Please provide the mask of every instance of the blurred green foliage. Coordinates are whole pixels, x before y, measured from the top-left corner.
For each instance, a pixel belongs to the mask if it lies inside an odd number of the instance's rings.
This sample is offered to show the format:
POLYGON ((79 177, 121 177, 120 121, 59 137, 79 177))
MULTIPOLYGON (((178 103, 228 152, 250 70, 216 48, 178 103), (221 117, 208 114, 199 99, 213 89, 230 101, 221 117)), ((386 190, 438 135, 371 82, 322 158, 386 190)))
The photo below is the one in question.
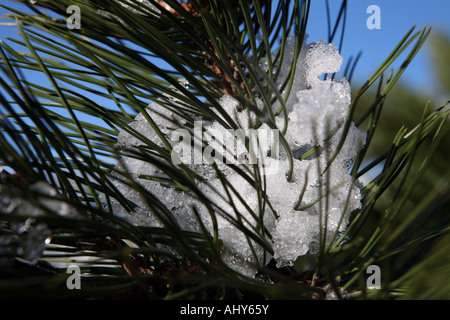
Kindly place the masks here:
MULTIPOLYGON (((399 248, 400 254, 383 260, 381 269, 390 271, 384 274, 384 281, 394 288, 397 283, 394 279, 408 283, 404 292, 399 291, 403 299, 450 299, 450 287, 448 280, 450 273, 450 240, 447 229, 443 229, 442 236, 433 236, 425 243, 417 239, 426 239, 436 230, 450 223, 450 133, 448 129, 441 132, 438 145, 434 150, 428 166, 414 186, 411 194, 401 210, 407 215, 427 201, 427 197, 432 197, 433 201, 426 206, 419 216, 415 218, 404 236, 403 247, 399 248), (414 267, 405 273, 407 269, 414 265, 414 267)), ((375 134, 368 152, 369 157, 375 158, 386 151, 386 146, 391 143, 399 130, 403 127, 413 129, 419 121, 428 102, 427 114, 444 105, 450 97, 450 36, 443 31, 433 30, 426 45, 436 80, 431 89, 426 86, 422 89, 409 85, 404 81, 400 81, 391 91, 385 100, 375 134)), ((373 213, 364 227, 367 231, 375 227, 387 208, 392 202, 396 192, 396 186, 387 190, 375 205, 373 213)), ((416 154, 416 159, 410 171, 418 171, 424 159, 430 155, 429 147, 432 138, 428 137, 416 154)), ((373 89, 361 98, 360 107, 371 105, 377 90, 373 89)), ((395 231, 402 222, 394 219, 387 234, 395 231)), ((363 114, 364 108, 358 108, 355 112, 357 118, 363 114)), ((405 215, 400 215, 397 219, 404 219, 405 215)))

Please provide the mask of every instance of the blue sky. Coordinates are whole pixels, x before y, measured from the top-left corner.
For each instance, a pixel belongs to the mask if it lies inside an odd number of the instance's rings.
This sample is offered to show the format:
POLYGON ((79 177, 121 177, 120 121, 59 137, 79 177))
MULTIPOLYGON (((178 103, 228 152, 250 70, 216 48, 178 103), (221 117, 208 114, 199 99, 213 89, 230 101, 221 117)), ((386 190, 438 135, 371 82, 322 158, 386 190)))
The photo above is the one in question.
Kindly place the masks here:
MULTIPOLYGON (((372 73, 387 56, 405 34, 413 25, 417 25, 416 30, 418 30, 426 25, 431 26, 435 29, 439 29, 450 32, 450 20, 448 16, 450 12, 450 0, 348 0, 348 11, 345 36, 341 53, 344 58, 343 68, 349 58, 362 50, 362 55, 354 75, 354 80, 359 82, 368 79, 372 73), (381 16, 381 29, 375 29, 371 30, 367 28, 366 22, 370 15, 365 12, 370 5, 376 5, 380 8, 381 16)), ((433 76, 428 49, 424 47, 419 53, 403 75, 402 80, 415 87, 428 89, 433 86, 433 76)), ((327 39, 327 32, 325 0, 312 0, 310 18, 308 24, 309 42, 314 42, 323 39, 327 39)), ((11 37, 18 37, 16 27, 2 27, 0 29, 0 38, 11 37)), ((332 22, 336 17, 342 0, 329 0, 332 22)), ((17 3, 7 0, 2 0, 1 3, 13 7, 18 7, 17 3)), ((0 17, 6 13, 5 9, 0 8, 0 17)), ((398 67, 401 62, 399 58, 398 64, 393 67, 398 67)))
MULTIPOLYGON (((355 56, 361 50, 362 55, 355 72, 356 80, 365 81, 393 49, 412 26, 416 25, 416 31, 426 26, 432 26, 432 31, 439 29, 450 33, 450 0, 348 0, 348 11, 345 36, 341 54, 344 58, 344 65, 351 55, 355 56), (368 29, 366 23, 371 14, 365 13, 370 5, 377 5, 380 9, 381 29, 368 29)), ((425 45, 403 75, 402 80, 415 87, 429 89, 433 84, 433 74, 430 62, 431 57, 425 45)), ((327 32, 325 0, 312 0, 310 17, 308 24, 309 41, 314 42, 318 40, 327 38, 327 32)), ((329 0, 332 22, 336 18, 341 2, 340 0, 329 0)), ((400 59, 394 67, 398 67, 401 62, 400 59)))

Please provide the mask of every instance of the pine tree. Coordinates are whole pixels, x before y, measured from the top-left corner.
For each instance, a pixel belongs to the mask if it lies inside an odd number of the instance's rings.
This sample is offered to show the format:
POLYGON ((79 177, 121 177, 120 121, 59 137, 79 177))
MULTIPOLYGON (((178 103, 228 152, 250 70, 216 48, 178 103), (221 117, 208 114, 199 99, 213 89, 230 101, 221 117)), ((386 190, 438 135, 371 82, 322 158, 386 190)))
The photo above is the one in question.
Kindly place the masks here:
MULTIPOLYGON (((370 78, 350 96, 345 113, 317 114, 317 120, 298 130, 310 118, 295 109, 309 104, 312 91, 346 90, 348 82, 337 79, 338 50, 325 43, 307 43, 305 37, 311 1, 226 1, 204 0, 173 1, 82 0, 66 1, 21 1, 24 10, 8 9, 21 37, 10 40, 28 50, 24 53, 5 42, 1 42, 0 141, 0 297, 142 299, 290 299, 294 298, 325 299, 450 298, 450 287, 444 279, 450 269, 448 235, 450 225, 444 204, 448 202, 450 171, 446 168, 426 171, 434 152, 440 149, 448 126, 446 105, 435 110, 430 102, 419 112, 413 127, 401 127, 391 141, 377 139, 387 96, 430 33, 430 28, 409 31, 370 78), (184 148, 195 146, 196 123, 200 120, 215 133, 243 129, 241 163, 192 163, 174 162, 173 151, 185 134, 191 138, 184 148), (273 163, 276 154, 264 152, 255 164, 252 160, 250 130, 264 128, 278 131, 282 168, 275 177, 266 176, 261 158, 273 163), (381 271, 380 289, 370 289, 369 270, 381 271), (408 53, 399 70, 386 75, 385 72, 403 51, 408 53), (274 185, 295 189, 295 202, 291 202, 291 189, 271 191, 274 185), (289 243, 288 229, 299 239, 299 243, 289 243), (295 147, 294 131, 306 140, 295 147), (29 72, 38 72, 40 78, 27 79, 29 72), (329 65, 319 57, 330 57, 329 65), (429 272, 435 274, 428 284, 429 272), (420 188, 423 180, 429 188, 420 188)), ((344 25, 348 1, 343 1, 330 38, 344 25)), ((356 64, 348 64, 343 75, 350 80, 356 64)), ((208 146, 204 140, 200 150, 203 155, 208 146)), ((346 96, 344 92, 339 103, 345 106, 346 96)))

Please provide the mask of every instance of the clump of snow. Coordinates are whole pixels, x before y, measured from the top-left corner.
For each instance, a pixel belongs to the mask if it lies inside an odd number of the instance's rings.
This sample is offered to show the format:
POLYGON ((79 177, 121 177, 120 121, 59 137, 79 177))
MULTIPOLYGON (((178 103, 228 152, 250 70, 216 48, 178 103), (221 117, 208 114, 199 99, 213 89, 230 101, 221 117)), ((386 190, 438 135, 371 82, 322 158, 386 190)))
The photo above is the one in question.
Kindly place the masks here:
MULTIPOLYGON (((342 58, 334 45, 319 41, 302 47, 296 67, 296 76, 287 105, 289 121, 285 137, 294 155, 294 169, 291 181, 285 179, 289 164, 285 154, 267 156, 267 149, 262 153, 266 166, 273 165, 277 172, 265 176, 266 194, 271 205, 265 204, 264 211, 258 199, 258 191, 240 175, 222 163, 217 163, 234 190, 222 184, 208 163, 188 164, 207 180, 199 183, 198 187, 216 206, 219 236, 223 243, 222 252, 223 260, 231 267, 248 276, 255 276, 258 265, 263 265, 269 261, 262 247, 253 240, 247 238, 237 225, 261 234, 261 223, 266 228, 263 237, 273 248, 273 257, 279 266, 291 265, 300 255, 317 252, 321 234, 329 242, 335 233, 342 233, 348 223, 350 213, 361 206, 360 189, 348 173, 353 159, 365 142, 366 134, 360 131, 352 124, 342 148, 325 173, 324 169, 339 143, 351 100, 350 85, 345 79, 338 81, 318 79, 322 74, 337 72, 342 64, 342 58), (318 145, 318 153, 300 161, 301 155, 318 145)), ((206 206, 190 194, 158 181, 143 179, 140 175, 165 175, 153 165, 132 157, 123 156, 121 165, 128 169, 135 180, 156 196, 170 209, 182 228, 193 230, 200 230, 191 209, 192 204, 197 207, 203 222, 212 232, 214 225, 206 206)), ((116 215, 123 217, 138 225, 161 226, 161 222, 155 217, 136 191, 117 181, 117 186, 126 197, 138 205, 134 211, 129 212, 113 201, 113 208, 116 215)), ((156 102, 148 106, 148 113, 172 145, 178 143, 170 139, 171 132, 178 127, 174 114, 156 102)), ((244 137, 248 138, 255 118, 245 110, 238 113, 238 102, 232 97, 225 94, 220 101, 221 106, 242 129, 244 137)), ((161 140, 143 115, 139 114, 129 126, 148 139, 163 148, 161 140)), ((141 139, 123 130, 118 137, 118 147, 132 148, 145 144, 141 139)), ((286 77, 292 60, 293 42, 289 42, 280 73, 280 78, 286 77)), ((225 134, 226 130, 219 122, 207 124, 211 136, 225 134)), ((249 158, 245 148, 238 144, 234 152, 237 158, 249 158)), ((277 116, 277 127, 282 129, 284 120, 282 116, 277 116)), ((214 139, 205 137, 212 147, 219 149, 214 139)), ((268 128, 264 123, 261 128, 268 128)))
MULTIPOLYGON (((137 5, 136 2, 138 2, 142 8, 143 7, 144 7, 143 11, 147 13, 149 13, 149 10, 145 9, 147 8, 153 11, 160 12, 159 9, 148 0, 137 0, 133 2, 134 1, 127 0, 126 2, 131 3, 129 4, 134 3, 132 4, 137 5)), ((142 12, 125 3, 121 1, 117 1, 120 5, 126 8, 134 13, 137 13, 142 14, 142 12)))
MULTIPOLYGON (((148 0, 138 0, 130 1, 132 0, 120 1, 116 1, 116 2, 133 13, 141 15, 151 15, 160 14, 160 10, 153 4, 148 0), (132 5, 137 6, 138 4, 139 9, 137 9, 132 5)), ((112 18, 116 20, 124 26, 125 28, 130 29, 131 27, 120 18, 116 15, 110 12, 103 10, 98 9, 97 12, 100 15, 108 18, 112 18)))

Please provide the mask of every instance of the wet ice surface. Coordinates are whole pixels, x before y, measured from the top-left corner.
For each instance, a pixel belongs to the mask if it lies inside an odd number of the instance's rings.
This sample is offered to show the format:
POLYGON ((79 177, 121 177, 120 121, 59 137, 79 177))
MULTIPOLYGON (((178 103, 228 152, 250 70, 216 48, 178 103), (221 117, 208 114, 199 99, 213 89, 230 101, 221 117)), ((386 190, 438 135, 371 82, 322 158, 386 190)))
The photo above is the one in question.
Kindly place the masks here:
MULTIPOLYGON (((55 188, 45 182, 36 182, 31 185, 29 191, 37 193, 29 199, 15 195, 15 190, 10 187, 7 191, 4 186, 0 186, 0 211, 4 214, 13 214, 24 215, 28 217, 25 221, 15 221, 11 222, 8 230, 5 229, 0 235, 0 256, 4 255, 13 257, 17 255, 34 265, 40 260, 45 249, 51 240, 52 233, 46 223, 38 222, 37 218, 45 216, 50 212, 56 216, 61 216, 69 218, 78 219, 82 217, 80 213, 71 205, 64 201, 55 188)), ((2 257, 0 260, 0 265, 9 262, 8 258, 2 257)))
MULTIPOLYGON (((280 147, 281 157, 277 159, 267 156, 262 160, 268 165, 275 165, 276 173, 266 175, 266 193, 273 208, 267 205, 262 213, 256 189, 239 175, 222 164, 217 163, 236 192, 227 192, 209 164, 192 164, 191 167, 208 180, 197 187, 222 211, 216 215, 220 238, 223 242, 222 257, 227 264, 246 275, 253 276, 257 269, 256 258, 263 264, 264 250, 251 240, 253 252, 246 237, 230 220, 239 217, 246 228, 255 231, 263 220, 265 228, 273 237, 264 236, 274 249, 273 257, 279 266, 291 265, 300 255, 317 252, 320 234, 330 241, 334 233, 343 232, 348 222, 349 213, 360 207, 361 193, 349 173, 352 161, 365 142, 366 135, 351 124, 345 143, 326 173, 322 173, 332 153, 336 150, 342 134, 342 126, 346 119, 351 101, 350 86, 345 79, 338 81, 318 79, 322 74, 337 72, 342 64, 342 58, 334 45, 320 42, 303 45, 296 68, 296 78, 287 104, 289 123, 285 137, 295 156, 292 180, 287 182, 286 173, 289 168, 287 158, 280 147), (297 159, 314 145, 320 145, 320 153, 303 160, 297 159)), ((190 206, 196 205, 204 223, 212 233, 213 225, 207 208, 191 194, 176 190, 172 187, 161 182, 140 178, 139 175, 165 175, 153 165, 130 157, 122 157, 123 166, 128 169, 135 180, 152 193, 173 213, 182 228, 190 230, 199 230, 190 206)), ((117 186, 123 195, 138 205, 134 211, 128 212, 113 199, 113 213, 137 225, 150 226, 162 226, 161 222, 155 217, 136 191, 117 181, 117 186)), ((154 102, 147 107, 149 113, 169 142, 171 129, 177 128, 171 112, 154 102)), ((248 137, 248 120, 255 120, 245 112, 236 112, 238 102, 230 96, 223 96, 220 103, 230 116, 238 122, 248 137)), ((162 141, 142 113, 129 125, 144 137, 163 147, 162 141)), ((130 148, 146 144, 129 133, 122 131, 118 138, 118 147, 130 148)), ((281 80, 286 76, 292 59, 292 54, 287 53, 280 74, 281 80)), ((209 126, 210 132, 225 132, 224 128, 217 122, 209 126)), ((276 118, 278 128, 282 128, 284 120, 282 115, 276 118)), ((238 149, 236 155, 246 157, 245 149, 238 149)), ((268 128, 264 123, 262 128, 268 128)))

